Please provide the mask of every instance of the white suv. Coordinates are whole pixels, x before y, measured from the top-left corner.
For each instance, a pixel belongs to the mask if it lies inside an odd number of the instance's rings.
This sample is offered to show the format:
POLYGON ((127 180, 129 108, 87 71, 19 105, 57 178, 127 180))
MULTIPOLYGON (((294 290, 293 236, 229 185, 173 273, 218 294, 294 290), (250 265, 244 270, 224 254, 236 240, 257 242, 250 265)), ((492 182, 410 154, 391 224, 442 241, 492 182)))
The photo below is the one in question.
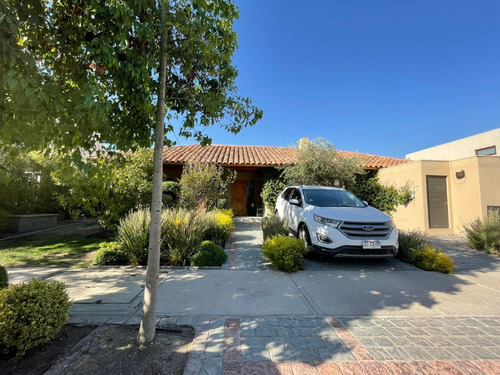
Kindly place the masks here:
POLYGON ((396 255, 399 247, 397 230, 390 216, 372 207, 358 199, 355 195, 343 189, 331 187, 311 186, 292 186, 286 188, 277 199, 275 212, 277 216, 288 221, 291 233, 305 241, 307 245, 312 247, 313 252, 331 256, 346 257, 392 257, 396 255))

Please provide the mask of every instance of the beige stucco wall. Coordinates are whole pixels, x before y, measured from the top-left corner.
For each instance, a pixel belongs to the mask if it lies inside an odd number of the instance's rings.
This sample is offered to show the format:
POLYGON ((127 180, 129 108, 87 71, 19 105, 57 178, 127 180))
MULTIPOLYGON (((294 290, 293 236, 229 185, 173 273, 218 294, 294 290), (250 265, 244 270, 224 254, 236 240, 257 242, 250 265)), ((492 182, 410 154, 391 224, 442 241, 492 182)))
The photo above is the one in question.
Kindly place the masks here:
POLYGON ((381 169, 378 173, 379 179, 382 184, 391 185, 401 187, 410 181, 415 196, 414 200, 405 207, 399 207, 396 212, 392 215, 397 227, 402 230, 414 230, 425 231, 425 223, 424 218, 425 216, 424 207, 421 203, 425 197, 423 189, 423 183, 421 179, 422 173, 422 162, 412 162, 407 164, 381 169))
POLYGON ((500 157, 472 157, 453 161, 417 161, 379 170, 379 176, 381 183, 397 186, 402 186, 409 181, 415 193, 415 199, 406 207, 399 207, 393 215, 394 220, 399 229, 406 230, 418 230, 431 234, 448 234, 461 233, 463 224, 468 221, 486 215, 487 206, 500 206, 500 157), (426 176, 438 176, 446 176, 448 196, 448 205, 449 229, 429 229, 426 176), (465 171, 465 177, 461 179, 456 178, 456 172, 465 171))
POLYGON ((476 156, 475 151, 479 149, 492 146, 496 146, 497 154, 500 154, 500 128, 472 136, 419 151, 412 153, 406 155, 406 158, 412 160, 455 160, 469 157, 476 156))
POLYGON ((482 201, 482 216, 486 215, 487 211, 487 206, 500 206, 500 157, 480 157, 478 160, 481 197, 482 201))

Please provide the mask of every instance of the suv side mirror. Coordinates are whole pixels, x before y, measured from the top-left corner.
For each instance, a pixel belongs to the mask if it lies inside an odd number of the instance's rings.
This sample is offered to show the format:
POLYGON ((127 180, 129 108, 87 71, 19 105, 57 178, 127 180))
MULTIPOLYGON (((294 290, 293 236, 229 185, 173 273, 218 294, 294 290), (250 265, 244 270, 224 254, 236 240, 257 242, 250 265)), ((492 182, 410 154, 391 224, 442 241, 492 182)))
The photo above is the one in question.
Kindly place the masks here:
POLYGON ((364 205, 368 207, 369 205, 367 201, 363 201, 362 202, 362 203, 366 204, 364 205))
POLYGON ((289 203, 293 205, 300 206, 300 201, 296 199, 291 199, 290 198, 289 203))

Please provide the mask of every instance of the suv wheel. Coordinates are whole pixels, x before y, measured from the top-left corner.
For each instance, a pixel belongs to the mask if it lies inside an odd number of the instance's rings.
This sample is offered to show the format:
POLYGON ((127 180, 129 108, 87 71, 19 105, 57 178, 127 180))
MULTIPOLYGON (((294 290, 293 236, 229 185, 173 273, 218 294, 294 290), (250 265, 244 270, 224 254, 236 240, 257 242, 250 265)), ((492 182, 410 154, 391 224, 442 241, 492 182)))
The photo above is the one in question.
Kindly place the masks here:
POLYGON ((302 240, 306 245, 307 249, 308 247, 308 252, 303 256, 306 258, 311 259, 315 259, 316 255, 312 249, 312 245, 309 233, 307 226, 304 224, 300 226, 298 233, 298 238, 302 240))
POLYGON ((309 232, 307 226, 304 224, 302 224, 299 229, 298 236, 298 238, 302 240, 306 245, 307 247, 311 246, 311 242, 309 232))

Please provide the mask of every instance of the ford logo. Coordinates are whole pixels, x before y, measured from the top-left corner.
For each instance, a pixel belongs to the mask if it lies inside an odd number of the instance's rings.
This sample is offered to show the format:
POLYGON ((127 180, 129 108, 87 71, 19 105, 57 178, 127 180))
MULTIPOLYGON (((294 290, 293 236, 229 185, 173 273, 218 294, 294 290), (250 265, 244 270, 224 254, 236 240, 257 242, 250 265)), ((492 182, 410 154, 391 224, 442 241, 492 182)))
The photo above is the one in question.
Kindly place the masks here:
POLYGON ((364 225, 362 228, 363 230, 368 231, 373 231, 375 228, 373 226, 369 225, 364 225))

